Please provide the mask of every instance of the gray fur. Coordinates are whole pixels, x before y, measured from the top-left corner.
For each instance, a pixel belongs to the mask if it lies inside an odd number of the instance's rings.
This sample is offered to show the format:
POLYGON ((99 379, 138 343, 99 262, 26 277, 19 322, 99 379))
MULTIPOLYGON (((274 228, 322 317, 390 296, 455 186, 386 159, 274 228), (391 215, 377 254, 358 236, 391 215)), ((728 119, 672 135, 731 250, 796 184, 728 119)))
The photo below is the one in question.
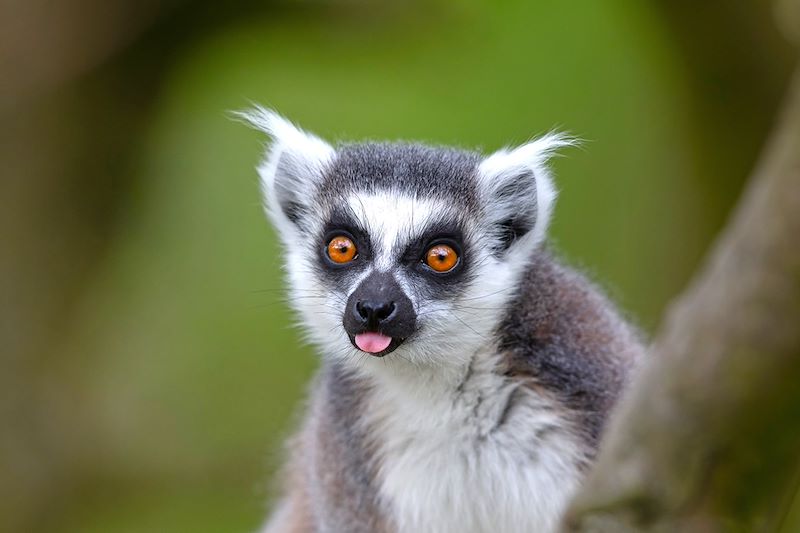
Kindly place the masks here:
POLYGON ((369 393, 369 384, 338 364, 325 364, 321 372, 320 387, 315 393, 309 443, 306 473, 311 498, 314 503, 314 520, 316 531, 325 532, 379 533, 388 531, 387 518, 382 515, 377 497, 377 488, 373 482, 378 466, 372 453, 369 438, 360 424, 363 414, 365 396, 369 393))
POLYGON ((365 143, 343 145, 337 149, 337 155, 318 192, 318 201, 324 203, 351 192, 370 192, 381 189, 395 190, 409 196, 436 197, 448 200, 467 210, 475 210, 478 206, 474 174, 480 157, 477 153, 450 148, 435 148, 419 144, 401 143, 365 143))
POLYGON ((539 385, 551 391, 579 420, 579 426, 589 445, 595 450, 610 410, 624 389, 631 372, 643 351, 637 332, 623 320, 603 294, 579 273, 558 263, 543 251, 535 255, 520 284, 516 298, 510 303, 508 312, 498 328, 499 348, 505 355, 508 375, 520 379, 531 378, 539 385))

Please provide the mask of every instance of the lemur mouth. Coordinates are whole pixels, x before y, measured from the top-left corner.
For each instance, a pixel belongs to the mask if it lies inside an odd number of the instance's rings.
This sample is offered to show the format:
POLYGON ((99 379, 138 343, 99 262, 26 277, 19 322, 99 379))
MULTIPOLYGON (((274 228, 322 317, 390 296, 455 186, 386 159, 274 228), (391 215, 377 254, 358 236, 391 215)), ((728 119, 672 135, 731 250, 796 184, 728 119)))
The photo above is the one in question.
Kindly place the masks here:
POLYGON ((350 339, 354 346, 360 350, 376 357, 382 357, 392 352, 402 343, 404 339, 390 337, 377 332, 365 332, 354 335, 350 335, 350 339))

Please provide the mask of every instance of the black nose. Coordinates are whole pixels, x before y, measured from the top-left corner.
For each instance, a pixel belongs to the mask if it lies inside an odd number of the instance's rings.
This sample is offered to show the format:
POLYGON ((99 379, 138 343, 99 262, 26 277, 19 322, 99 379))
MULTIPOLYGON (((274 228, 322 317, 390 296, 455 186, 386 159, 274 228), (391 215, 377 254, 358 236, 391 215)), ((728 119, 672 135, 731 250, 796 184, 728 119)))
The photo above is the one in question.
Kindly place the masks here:
POLYGON ((366 277, 353 291, 348 298, 346 304, 346 310, 342 316, 344 329, 352 339, 357 335, 367 332, 377 332, 390 337, 397 341, 401 341, 407 338, 416 331, 416 314, 411 301, 392 274, 387 272, 373 272, 366 277))
POLYGON ((362 321, 368 329, 376 329, 384 321, 390 318, 396 309, 395 302, 384 302, 365 300, 356 302, 355 309, 362 321))

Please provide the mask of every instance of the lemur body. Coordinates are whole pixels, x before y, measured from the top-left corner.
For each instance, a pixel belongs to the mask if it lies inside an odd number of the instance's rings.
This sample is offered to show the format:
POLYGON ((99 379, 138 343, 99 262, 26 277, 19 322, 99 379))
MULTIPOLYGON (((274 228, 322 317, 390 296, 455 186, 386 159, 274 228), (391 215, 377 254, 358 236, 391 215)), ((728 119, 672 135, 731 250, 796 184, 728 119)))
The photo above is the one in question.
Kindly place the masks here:
POLYGON ((552 258, 542 245, 555 194, 545 163, 549 154, 566 141, 552 135, 511 150, 502 150, 484 158, 475 153, 410 144, 359 144, 334 147, 300 130, 273 113, 259 109, 245 117, 273 137, 272 146, 260 170, 268 210, 287 248, 287 272, 293 301, 311 339, 323 353, 322 367, 313 386, 305 423, 291 443, 285 495, 265 527, 264 532, 548 532, 556 528, 561 512, 591 463, 605 421, 643 350, 636 334, 588 281, 552 258))

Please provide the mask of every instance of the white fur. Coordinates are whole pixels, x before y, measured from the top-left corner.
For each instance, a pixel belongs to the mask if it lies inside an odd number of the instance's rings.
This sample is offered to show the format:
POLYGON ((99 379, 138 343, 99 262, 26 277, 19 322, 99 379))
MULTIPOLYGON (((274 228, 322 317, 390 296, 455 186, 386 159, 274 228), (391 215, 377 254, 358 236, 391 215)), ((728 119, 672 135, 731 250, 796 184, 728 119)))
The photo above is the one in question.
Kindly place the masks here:
POLYGON ((421 198, 411 198, 407 196, 387 191, 382 191, 374 194, 354 195, 347 200, 351 210, 355 214, 372 239, 381 243, 376 248, 373 263, 374 269, 381 271, 388 271, 392 269, 396 260, 395 254, 399 239, 407 241, 414 238, 428 223, 445 215, 447 207, 441 203, 421 198))
POLYGON ((555 402, 493 371, 494 355, 490 350, 476 354, 469 381, 458 387, 464 375, 447 379, 401 379, 386 372, 376 374, 377 386, 369 401, 367 423, 373 432, 380 469, 379 476, 380 495, 400 533, 429 532, 433 533, 526 532, 546 533, 554 530, 565 504, 578 485, 581 476, 578 467, 582 446, 559 411, 555 402), (496 427, 510 395, 517 389, 513 407, 500 427, 496 427))

